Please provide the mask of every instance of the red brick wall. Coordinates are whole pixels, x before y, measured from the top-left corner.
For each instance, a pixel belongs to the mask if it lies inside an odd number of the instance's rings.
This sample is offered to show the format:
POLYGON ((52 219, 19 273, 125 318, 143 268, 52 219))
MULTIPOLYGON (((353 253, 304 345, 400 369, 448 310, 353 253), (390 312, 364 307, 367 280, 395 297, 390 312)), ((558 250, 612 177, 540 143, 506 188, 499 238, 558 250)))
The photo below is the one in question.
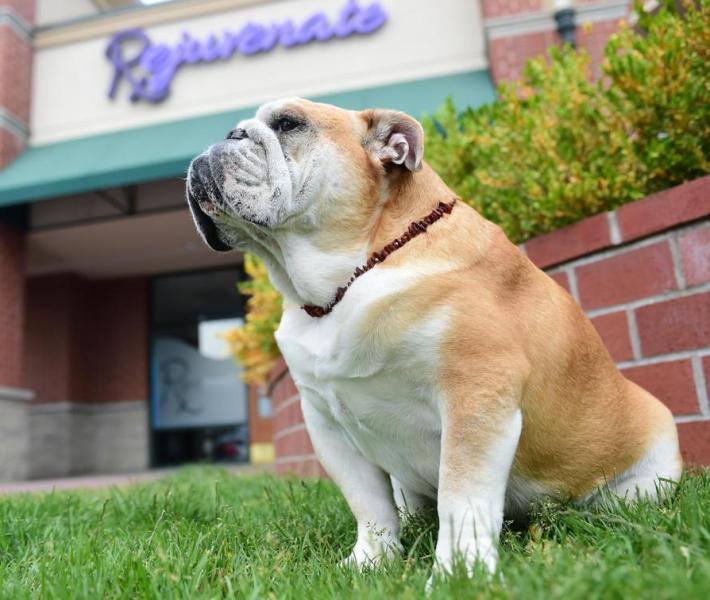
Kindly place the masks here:
MULTIPOLYGON (((20 153, 25 143, 24 137, 18 134, 18 130, 27 130, 29 126, 30 94, 32 59, 32 50, 27 30, 34 21, 35 0, 0 0, 0 8, 22 23, 15 29, 6 18, 0 26, 0 113, 15 124, 9 126, 0 119, 0 170, 20 153)), ((24 267, 24 234, 11 226, 0 223, 0 385, 18 387, 23 386, 24 267)))
POLYGON ((590 317, 613 357, 625 375, 660 398, 676 414, 683 453, 687 462, 710 465, 710 408, 708 404, 710 359, 710 178, 706 177, 625 206, 616 211, 587 219, 575 225, 529 241, 524 246, 529 257, 539 266, 548 270, 575 298, 590 317))
MULTIPOLYGON (((32 68, 32 48, 28 31, 34 21, 35 13, 35 0, 0 0, 0 9, 6 10, 13 19, 13 26, 6 20, 0 27, 0 107, 8 117, 14 120, 20 129, 29 130, 32 68)), ((4 128, 0 121, 0 169, 18 155, 24 146, 25 140, 17 134, 17 129, 4 128)))
POLYGON ((24 276, 23 272, 24 252, 24 236, 21 231, 12 226, 0 223, 0 386, 15 387, 22 387, 23 381, 22 361, 23 345, 24 299, 24 276))
POLYGON ((524 13, 538 11, 543 9, 545 5, 545 0, 481 0, 482 12, 484 18, 498 17, 507 16, 520 13, 524 13))
POLYGON ((15 135, 4 129, 0 128, 0 169, 7 164, 21 152, 24 146, 23 141, 15 135))
POLYGON ((91 281, 69 274, 30 278, 28 282, 25 358, 26 385, 36 392, 35 402, 63 402, 96 403, 148 399, 148 322, 147 281, 141 277, 91 281))
POLYGON ((106 402, 148 399, 148 281, 142 277, 127 278, 95 281, 91 283, 91 300, 88 307, 83 335, 81 366, 79 372, 82 379, 87 372, 94 376, 84 379, 84 386, 80 386, 82 402, 106 402))
POLYGON ((23 39, 16 31, 7 25, 0 26, 0 80, 3 84, 0 88, 0 106, 24 123, 29 124, 30 96, 30 81, 32 57, 32 50, 27 40, 23 39))
POLYGON ((0 6, 5 7, 10 7, 22 18, 29 24, 33 24, 35 19, 36 11, 36 5, 35 0, 0 0, 0 6))
POLYGON ((273 418, 269 416, 261 416, 259 413, 259 406, 258 402, 259 396, 259 388, 254 385, 250 385, 248 389, 248 405, 249 427, 249 438, 250 444, 273 443, 273 418))
MULTIPOLYGON (((609 213, 594 216, 569 227, 535 238, 525 243, 523 249, 531 260, 544 269, 579 302, 592 321, 624 375, 647 389, 668 405, 676 416, 684 458, 688 464, 710 465, 710 257, 710 176, 648 197, 609 213)), ((277 471, 309 476, 322 474, 303 424, 297 391, 290 377, 284 377, 273 389, 275 443, 277 471)), ((283 372, 285 365, 282 360, 272 373, 275 378, 283 372)))
MULTIPOLYGON (((548 47, 561 44, 552 15, 551 3, 540 0, 480 0, 488 44, 489 63, 493 80, 496 84, 517 79, 527 59, 545 54, 548 47)), ((593 22, 583 13, 578 13, 576 20, 578 26, 576 34, 577 46, 588 51, 591 57, 592 72, 598 75, 603 49, 609 36, 618 29, 618 18, 601 19, 596 15, 593 22)), ((607 7, 611 4, 603 0, 587 0, 582 2, 578 0, 575 4, 578 8, 585 6, 607 7)))
POLYGON ((32 278, 27 281, 26 320, 25 335, 26 339, 24 363, 25 367, 25 380, 29 388, 35 391, 35 402, 56 402, 73 400, 75 394, 71 387, 71 369, 76 360, 74 356, 79 320, 80 303, 83 289, 79 277, 72 275, 60 275, 32 278))
POLYGON ((317 461, 303 421, 298 392, 290 376, 286 373, 286 364, 281 358, 278 363, 272 371, 272 398, 274 415, 273 419, 275 455, 275 466, 278 473, 295 473, 302 477, 319 476, 325 476, 325 472, 317 461), (274 384, 275 379, 280 380, 274 384))

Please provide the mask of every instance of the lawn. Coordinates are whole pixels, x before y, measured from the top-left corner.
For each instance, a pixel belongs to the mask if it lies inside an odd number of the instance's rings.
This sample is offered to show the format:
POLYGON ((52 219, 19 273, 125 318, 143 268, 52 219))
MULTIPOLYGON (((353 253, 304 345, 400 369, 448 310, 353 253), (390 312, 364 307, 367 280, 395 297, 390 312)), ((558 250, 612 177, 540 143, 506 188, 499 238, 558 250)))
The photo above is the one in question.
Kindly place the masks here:
MULTIPOLYGON (((217 468, 187 468, 166 479, 129 488, 0 498, 0 598, 221 598, 421 598, 429 572, 436 529, 434 514, 411 523, 404 528, 405 555, 382 569, 363 573, 335 567, 354 542, 355 526, 344 501, 330 482, 303 482, 266 476, 237 477, 217 468)), ((480 574, 468 581, 461 572, 435 585, 431 598, 671 598, 710 598, 710 471, 684 478, 674 496, 660 506, 640 504, 586 512, 552 504, 540 506, 528 527, 506 528, 502 542, 500 565, 505 577, 489 579, 480 574)))

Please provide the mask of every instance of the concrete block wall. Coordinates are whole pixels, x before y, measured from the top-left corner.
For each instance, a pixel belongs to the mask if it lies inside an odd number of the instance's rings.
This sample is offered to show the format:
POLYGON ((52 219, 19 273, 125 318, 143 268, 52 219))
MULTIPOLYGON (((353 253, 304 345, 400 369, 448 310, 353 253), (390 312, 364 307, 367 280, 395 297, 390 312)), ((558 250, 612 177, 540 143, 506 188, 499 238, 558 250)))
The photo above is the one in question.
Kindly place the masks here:
POLYGON ((0 481, 7 480, 18 480, 25 479, 29 471, 28 456, 28 425, 26 405, 32 397, 31 392, 0 386, 0 440, 2 444, 2 452, 0 456, 0 481))
MULTIPOLYGON (((594 216, 571 226, 531 239, 520 247, 536 265, 543 269, 574 297, 594 324, 613 358, 625 376, 652 392, 673 411, 678 425, 683 456, 687 464, 710 465, 710 175, 627 205, 615 211, 594 216)), ((281 360, 272 371, 276 472, 310 476, 323 475, 303 423, 298 392, 286 371, 285 363, 281 360)))
POLYGON ((26 467, 26 478, 37 479, 92 473, 102 474, 140 471, 148 467, 149 450, 148 411, 147 402, 140 400, 110 403, 86 404, 67 402, 32 404, 27 407, 25 420, 28 431, 26 467))

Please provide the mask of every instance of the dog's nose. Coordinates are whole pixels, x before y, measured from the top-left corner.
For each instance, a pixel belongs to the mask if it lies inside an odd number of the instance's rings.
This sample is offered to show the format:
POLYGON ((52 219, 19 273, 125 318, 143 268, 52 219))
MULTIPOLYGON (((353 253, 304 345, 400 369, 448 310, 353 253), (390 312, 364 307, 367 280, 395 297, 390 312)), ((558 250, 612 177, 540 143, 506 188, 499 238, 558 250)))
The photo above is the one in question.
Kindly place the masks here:
POLYGON ((226 138, 228 140, 240 140, 248 138, 247 132, 242 128, 235 128, 229 132, 226 138))

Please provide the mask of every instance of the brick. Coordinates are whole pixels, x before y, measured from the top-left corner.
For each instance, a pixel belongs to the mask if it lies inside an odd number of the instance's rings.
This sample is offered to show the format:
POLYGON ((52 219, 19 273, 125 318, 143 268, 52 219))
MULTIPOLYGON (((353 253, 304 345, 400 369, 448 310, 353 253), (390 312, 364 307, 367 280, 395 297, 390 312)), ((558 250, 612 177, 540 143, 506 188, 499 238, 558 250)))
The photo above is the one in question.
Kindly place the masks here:
POLYGON ((518 80, 527 58, 544 55, 548 47, 557 43, 557 37, 554 31, 528 33, 507 37, 503 37, 490 40, 488 47, 492 75, 494 82, 498 84, 504 81, 518 80))
POLYGON ((272 444, 273 440, 274 420, 274 416, 263 416, 260 412, 260 404, 259 399, 263 391, 261 386, 248 385, 248 403, 249 441, 250 445, 254 445, 261 446, 265 444, 272 444))
POLYGON ((576 269, 578 291, 582 307, 588 310, 620 304, 675 289, 676 284, 670 248, 665 240, 652 245, 625 252, 588 264, 581 266, 576 269))
POLYGON ((602 339, 614 361, 619 362, 631 359, 633 358, 633 353, 629 330, 629 326, 627 316, 624 310, 592 318, 591 321, 602 339))
POLYGON ((699 421, 679 424, 678 429, 679 433, 681 450, 684 460, 687 465, 699 465, 710 466, 710 420, 699 421))
POLYGON ((571 290, 568 273, 564 271, 560 271, 553 274, 548 274, 551 278, 569 293, 571 292, 571 290))
POLYGON ((144 400, 148 399, 148 298, 147 279, 140 277, 89 281, 77 276, 57 275, 31 278, 28 283, 25 362, 27 383, 36 391, 36 403, 70 401, 82 403, 94 403, 144 400), (47 336, 47 330, 52 331, 52 336, 47 336))
POLYGON ((0 170, 11 163, 22 151, 24 147, 23 141, 15 135, 4 129, 0 128, 0 170))
MULTIPOLYGON (((527 59, 539 56, 546 56, 547 48, 560 45, 560 39, 554 29, 546 31, 524 33, 491 39, 488 43, 488 52, 493 80, 496 84, 519 78, 527 59)), ((587 50, 591 58, 590 68, 593 74, 598 75, 605 45, 610 36, 619 29, 618 19, 594 23, 590 32, 578 30, 577 39, 579 47, 587 50)), ((500 22, 513 15, 542 9, 544 3, 540 0, 483 0, 482 4, 483 14, 486 19, 495 19, 500 22)))
POLYGON ((23 269, 24 265, 24 234, 12 226, 0 223, 0 386, 15 387, 22 387, 24 383, 23 366, 24 329, 25 313, 25 285, 23 269))
POLYGON ((710 281, 710 224, 688 232, 682 235, 679 239, 679 246, 681 254, 681 260, 687 286, 699 285, 710 281))
POLYGON ((710 292, 694 294, 641 307, 636 310, 636 319, 640 340, 642 356, 654 356, 667 353, 706 347, 710 346, 710 292))
POLYGON ((294 396, 291 400, 279 406, 278 410, 275 411, 274 420, 274 426, 276 431, 292 426, 296 424, 303 423, 303 415, 301 410, 300 399, 298 396, 294 396))
MULTIPOLYGON (((298 391, 292 379, 288 373, 283 377, 274 387, 271 394, 275 409, 283 403, 287 401, 297 394, 298 396, 298 391)), ((283 369, 286 370, 285 364, 283 369)))
MULTIPOLYGON (((600 75, 600 69, 603 58, 604 48, 610 36, 618 31, 619 27, 619 19, 613 19, 608 21, 603 21, 591 23, 590 22, 584 23, 590 26, 589 30, 585 27, 578 27, 577 32, 577 45, 579 49, 584 49, 589 53, 590 59, 590 68, 595 78, 600 75)), ((576 0, 576 4, 595 2, 597 0, 576 0)))
POLYGON ((537 237, 526 242, 525 247, 527 255, 538 267, 542 268, 563 262, 576 257, 582 256, 611 245, 608 222, 606 214, 601 214, 583 220, 577 223, 537 237))
POLYGON ((697 414, 699 410, 696 388, 693 373, 692 362, 688 359, 684 359, 628 368, 622 370, 623 375, 648 391, 666 404, 675 415, 682 415, 697 414))
POLYGON ((30 112, 31 83, 32 69, 32 49, 29 41, 19 36, 10 26, 0 26, 0 106, 25 125, 29 124, 30 112))
POLYGON ((706 396, 710 401, 710 355, 709 355, 702 358, 702 368, 704 376, 705 382, 706 392, 706 396))
POLYGON ((268 378, 269 382, 273 382, 280 374, 286 367, 285 359, 280 355, 276 361, 271 369, 270 373, 268 378))
POLYGON ((543 7, 543 0, 482 0, 481 4, 483 16, 486 18, 506 16, 521 13, 541 10, 543 7))
POLYGON ((308 434, 305 427, 294 430, 288 432, 284 435, 280 434, 283 432, 276 432, 274 440, 275 454, 277 459, 288 457, 306 455, 314 453, 308 434))
POLYGON ((147 279, 143 277, 127 277, 90 282, 89 292, 90 304, 84 315, 79 315, 83 329, 79 343, 79 359, 78 376, 83 383, 81 389, 85 402, 110 402, 148 399, 148 372, 149 355, 147 337, 145 333, 148 329, 148 290, 147 279))
POLYGON ((286 461, 276 463, 276 472, 281 475, 295 475, 304 478, 316 477, 327 478, 325 471, 317 460, 315 456, 310 457, 286 461))
POLYGON ((34 22, 36 13, 36 0, 2 0, 1 5, 10 7, 31 26, 34 22))
POLYGON ((710 214, 710 175, 670 189, 654 194, 636 202, 623 206, 617 210, 617 217, 623 241, 630 241, 684 223, 699 219, 710 214))

